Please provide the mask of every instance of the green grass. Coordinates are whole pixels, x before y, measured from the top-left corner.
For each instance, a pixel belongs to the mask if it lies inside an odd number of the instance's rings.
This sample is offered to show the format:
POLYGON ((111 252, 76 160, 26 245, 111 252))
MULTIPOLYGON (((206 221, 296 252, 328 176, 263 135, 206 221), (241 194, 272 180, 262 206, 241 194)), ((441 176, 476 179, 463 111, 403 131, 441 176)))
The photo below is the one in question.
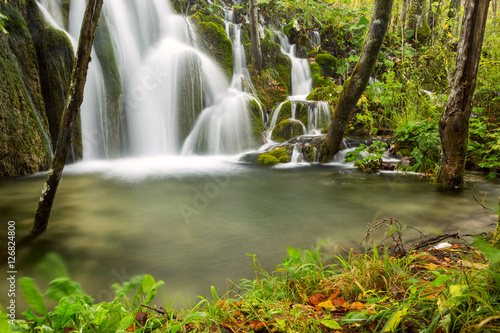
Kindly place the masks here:
MULTIPOLYGON (((116 296, 112 302, 95 303, 75 282, 69 279, 62 263, 56 256, 52 256, 50 263, 60 276, 52 281, 44 294, 39 290, 32 279, 24 278, 19 282, 30 308, 23 313, 26 318, 10 326, 10 331, 33 332, 131 332, 353 332, 500 332, 499 276, 489 271, 486 261, 477 249, 466 245, 457 245, 450 249, 413 252, 401 257, 393 257, 374 246, 370 254, 355 254, 351 251, 342 256, 326 256, 319 251, 319 247, 310 251, 288 248, 288 256, 271 273, 261 268, 256 257, 251 255, 251 265, 255 271, 254 278, 238 280, 229 292, 221 296, 214 287, 210 298, 200 297, 200 301, 190 309, 175 310, 151 303, 158 289, 163 283, 148 275, 135 277, 129 282, 114 285, 116 296), (56 300, 58 305, 49 311, 45 303, 46 299, 56 300)), ((479 247, 491 261, 499 261, 500 251, 482 243, 479 247)), ((5 332, 9 332, 6 321, 2 318, 0 325, 5 332)))

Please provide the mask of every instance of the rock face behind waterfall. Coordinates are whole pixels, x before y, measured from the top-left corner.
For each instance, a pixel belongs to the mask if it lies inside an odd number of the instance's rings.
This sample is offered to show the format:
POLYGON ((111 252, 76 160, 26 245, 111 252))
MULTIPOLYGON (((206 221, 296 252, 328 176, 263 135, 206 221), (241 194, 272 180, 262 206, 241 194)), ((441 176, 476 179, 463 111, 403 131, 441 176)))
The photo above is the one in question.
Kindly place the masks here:
MULTIPOLYGON (((45 21, 36 3, 32 1, 21 7, 20 9, 25 19, 35 47, 37 61, 38 61, 40 83, 43 98, 45 102, 45 111, 47 116, 52 146, 55 147, 59 133, 62 114, 64 110, 74 61, 74 52, 70 41, 64 32, 48 25, 45 21)), ((76 161, 82 158, 83 151, 82 144, 80 118, 78 118, 72 137, 72 148, 70 151, 68 161, 76 161)))
POLYGON ((48 124, 41 92, 34 45, 24 19, 21 14, 10 5, 1 2, 0 11, 10 19, 5 23, 10 35, 0 36, 0 133, 0 176, 13 176, 33 173, 47 168, 50 160, 50 139, 46 133, 48 124))

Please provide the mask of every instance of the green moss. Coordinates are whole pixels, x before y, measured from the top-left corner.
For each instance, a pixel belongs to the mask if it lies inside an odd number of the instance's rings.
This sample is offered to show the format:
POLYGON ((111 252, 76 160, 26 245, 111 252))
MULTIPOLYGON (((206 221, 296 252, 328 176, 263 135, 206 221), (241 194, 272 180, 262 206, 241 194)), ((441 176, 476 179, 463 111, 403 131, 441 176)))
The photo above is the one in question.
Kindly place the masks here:
POLYGON ((281 147, 272 150, 267 153, 268 154, 278 159, 280 163, 285 163, 290 162, 291 159, 287 152, 287 151, 286 147, 281 147))
POLYGON ((333 80, 324 77, 325 75, 323 69, 320 64, 316 63, 312 63, 311 65, 310 63, 310 69, 312 78, 312 82, 313 88, 324 87, 334 86, 335 85, 333 81, 333 80))
POLYGON ((262 113, 264 109, 264 106, 260 105, 258 101, 253 98, 249 100, 250 117, 252 134, 252 135, 254 139, 258 142, 260 142, 262 137, 263 128, 262 113))
POLYGON ((48 147, 44 138, 42 126, 47 126, 38 77, 38 69, 33 44, 24 19, 16 9, 0 1, 0 11, 9 18, 9 35, 0 37, 0 76, 0 96, 4 96, 0 100, 0 157, 0 176, 13 176, 34 173, 47 168, 50 161, 48 147), (42 125, 38 122, 37 118, 41 121, 42 125))
POLYGON ((258 157, 257 162, 258 164, 267 165, 272 165, 279 164, 280 162, 277 158, 267 153, 264 153, 258 157))
POLYGON ((263 39, 261 42, 261 48, 263 56, 263 70, 259 75, 255 70, 251 70, 252 78, 254 84, 260 96, 262 96, 261 100, 266 103, 266 108, 269 109, 274 105, 284 100, 289 94, 291 86, 291 62, 289 58, 283 55, 279 44, 273 43, 267 39, 263 39))
POLYGON ((337 59, 330 54, 317 54, 315 58, 316 62, 319 66, 321 66, 322 71, 322 75, 328 77, 332 77, 334 76, 337 64, 337 59))
POLYGON ((202 49, 221 65, 224 72, 228 78, 232 78, 233 67, 232 44, 225 33, 223 20, 213 15, 207 16, 204 11, 200 11, 191 17, 191 18, 195 25, 200 37, 199 42, 202 49))
POLYGON ((257 158, 257 162, 258 164, 269 165, 273 165, 281 163, 286 163, 290 161, 290 157, 287 152, 287 148, 285 147, 279 147, 281 148, 276 148, 268 152, 262 154, 257 158))
POLYGON ((272 138, 275 141, 282 142, 287 141, 294 137, 299 136, 304 134, 303 125, 299 121, 290 119, 286 119, 275 125, 277 126, 273 129, 272 138))

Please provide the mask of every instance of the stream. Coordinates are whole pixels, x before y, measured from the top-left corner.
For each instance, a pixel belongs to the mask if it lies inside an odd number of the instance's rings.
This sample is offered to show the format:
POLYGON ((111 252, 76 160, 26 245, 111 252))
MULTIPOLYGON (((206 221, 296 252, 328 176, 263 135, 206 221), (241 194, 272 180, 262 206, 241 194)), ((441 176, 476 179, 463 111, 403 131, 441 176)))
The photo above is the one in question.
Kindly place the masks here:
MULTIPOLYGON (((490 209, 485 209, 475 202, 470 189, 451 194, 439 191, 423 177, 392 172, 369 175, 341 164, 285 164, 270 168, 238 163, 236 156, 173 156, 85 162, 67 166, 57 194, 47 232, 25 247, 17 249, 16 259, 18 276, 34 276, 41 290, 46 290, 48 282, 36 267, 46 253, 56 252, 64 258, 70 275, 97 301, 110 301, 113 296, 111 285, 116 282, 124 282, 134 275, 147 273, 166 282, 160 291, 161 305, 174 303, 180 306, 196 303, 198 295, 209 297, 212 285, 222 294, 231 287, 231 281, 252 277, 251 258, 245 254, 255 254, 261 266, 271 271, 285 257, 288 246, 310 250, 323 241, 323 249, 329 253, 345 254, 345 248, 359 250, 359 243, 365 234, 370 223, 388 217, 392 217, 429 235, 448 232, 475 233, 495 230, 496 206, 500 190, 499 181, 486 181, 472 174, 475 196, 490 209)), ((1 230, 7 230, 7 220, 16 221, 17 241, 29 233, 38 199, 46 174, 0 180, 0 202, 1 230)), ((416 240, 417 234, 408 234, 416 240)))

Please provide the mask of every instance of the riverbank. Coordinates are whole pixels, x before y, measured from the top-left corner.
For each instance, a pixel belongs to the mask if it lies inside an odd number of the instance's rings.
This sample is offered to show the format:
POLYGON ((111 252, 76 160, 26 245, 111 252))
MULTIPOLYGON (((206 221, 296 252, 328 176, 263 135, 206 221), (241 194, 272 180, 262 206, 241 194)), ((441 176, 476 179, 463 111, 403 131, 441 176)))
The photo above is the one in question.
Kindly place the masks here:
MULTIPOLYGON (((214 287, 210 298, 203 298, 191 309, 175 310, 165 305, 151 303, 163 281, 156 282, 150 275, 136 277, 121 285, 113 285, 117 295, 114 301, 94 304, 75 282, 63 277, 53 280, 45 298, 59 299, 59 304, 53 311, 47 312, 42 296, 28 277, 21 279, 20 284, 32 309, 24 312, 28 322, 18 322, 15 328, 25 332, 70 332, 74 329, 81 332, 261 332, 493 332, 500 331, 498 288, 499 277, 488 270, 488 260, 498 260, 500 252, 489 246, 486 241, 475 241, 474 246, 463 243, 439 249, 426 249, 395 256, 374 246, 368 255, 346 252, 342 255, 326 256, 319 249, 304 251, 288 247, 288 256, 271 272, 260 267, 256 257, 251 255, 255 278, 238 280, 226 295, 219 295, 214 287)), ((52 259, 52 265, 58 266, 58 259, 52 259)))

